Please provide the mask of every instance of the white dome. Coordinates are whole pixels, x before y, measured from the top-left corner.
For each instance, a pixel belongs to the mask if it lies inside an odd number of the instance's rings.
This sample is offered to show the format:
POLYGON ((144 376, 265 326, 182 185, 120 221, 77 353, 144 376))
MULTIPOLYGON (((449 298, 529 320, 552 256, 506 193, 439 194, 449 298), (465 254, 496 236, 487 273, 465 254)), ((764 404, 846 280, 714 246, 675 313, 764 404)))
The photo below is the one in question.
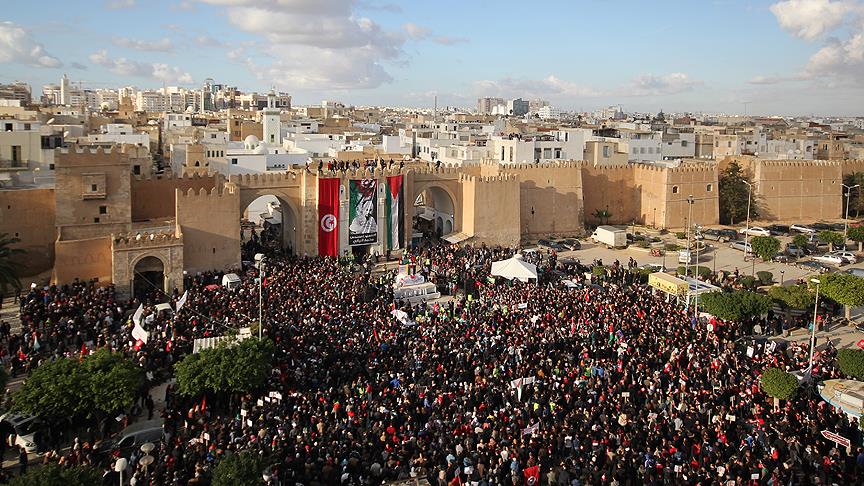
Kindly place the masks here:
POLYGON ((267 154, 269 150, 268 149, 268 145, 264 142, 262 142, 258 144, 258 146, 254 149, 254 153, 259 154, 267 154))
POLYGON ((259 144, 259 139, 254 135, 248 135, 244 140, 244 148, 247 149, 255 149, 259 144))

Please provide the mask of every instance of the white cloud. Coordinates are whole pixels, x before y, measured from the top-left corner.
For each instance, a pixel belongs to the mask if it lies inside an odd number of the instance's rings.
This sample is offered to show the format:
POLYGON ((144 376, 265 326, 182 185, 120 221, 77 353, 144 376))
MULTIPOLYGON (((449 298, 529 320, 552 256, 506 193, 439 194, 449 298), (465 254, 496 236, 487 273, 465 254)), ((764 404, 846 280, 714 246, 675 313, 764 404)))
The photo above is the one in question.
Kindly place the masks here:
POLYGON ((814 40, 831 31, 850 19, 850 14, 861 13, 861 7, 857 2, 849 0, 834 1, 830 0, 784 0, 770 6, 770 10, 776 17, 781 27, 795 36, 808 40, 814 40))
POLYGON ((420 40, 427 38, 431 34, 431 30, 427 28, 418 25, 414 23, 404 23, 403 28, 411 39, 420 40))
POLYGON ((418 41, 426 40, 430 40, 435 43, 443 45, 451 45, 468 42, 467 38, 461 37, 454 37, 438 35, 432 35, 431 29, 410 22, 404 24, 402 26, 410 39, 418 41))
POLYGON ((64 64, 57 58, 47 53, 42 45, 34 40, 28 31, 12 22, 0 22, 0 63, 17 63, 40 67, 55 68, 60 67, 64 64))
POLYGON ((703 84, 702 81, 691 79, 687 74, 681 73, 671 73, 663 76, 656 76, 652 74, 641 75, 636 78, 626 87, 620 92, 622 96, 651 96, 675 94, 691 90, 695 87, 703 84))
POLYGON ((788 81, 811 80, 816 83, 834 86, 841 84, 860 86, 859 80, 864 74, 864 4, 855 0, 785 0, 774 4, 770 8, 780 26, 795 36, 810 41, 824 39, 822 47, 810 57, 806 65, 795 74, 788 76, 758 76, 750 80, 750 84, 774 84, 788 81), (828 37, 832 34, 840 37, 828 37))
POLYGON ((110 9, 125 9, 132 8, 136 6, 136 0, 109 0, 105 2, 106 7, 110 9))
POLYGON ((110 58, 104 49, 90 55, 89 58, 92 63, 105 67, 110 71, 118 75, 148 78, 171 83, 190 84, 193 82, 192 76, 187 72, 183 72, 180 68, 171 66, 161 63, 144 63, 127 59, 122 57, 114 59, 110 58))
POLYGON ((475 83, 475 89, 479 95, 488 96, 534 98, 551 98, 559 100, 565 100, 577 98, 617 97, 630 96, 636 97, 645 96, 657 96, 670 95, 688 91, 703 84, 700 80, 694 80, 684 73, 672 73, 661 76, 657 76, 649 74, 639 76, 626 85, 616 88, 610 88, 600 89, 582 85, 550 75, 542 79, 535 80, 506 78, 499 80, 484 80, 475 83))
POLYGON ((191 12, 195 10, 195 7, 190 1, 184 0, 176 4, 169 6, 170 10, 179 11, 191 12))
POLYGON ((205 47, 223 47, 224 43, 217 39, 208 35, 200 35, 195 38, 195 43, 200 46, 205 47))
MULTIPOLYGON (((405 56, 403 48, 407 35, 401 30, 386 30, 372 20, 355 13, 355 0, 321 0, 314 2, 303 0, 198 0, 204 3, 226 7, 225 15, 234 26, 246 32, 262 36, 264 46, 256 58, 271 56, 274 60, 267 64, 253 64, 247 59, 245 63, 266 84, 276 83, 291 89, 334 89, 373 88, 392 81, 392 77, 384 67, 384 63, 399 63, 405 56)), ((233 56, 238 59, 244 54, 237 52, 233 56)))
POLYGON ((170 52, 174 50, 174 46, 172 42, 169 38, 163 38, 157 41, 149 41, 132 39, 124 37, 115 37, 113 40, 114 45, 127 48, 141 51, 160 52, 170 52))

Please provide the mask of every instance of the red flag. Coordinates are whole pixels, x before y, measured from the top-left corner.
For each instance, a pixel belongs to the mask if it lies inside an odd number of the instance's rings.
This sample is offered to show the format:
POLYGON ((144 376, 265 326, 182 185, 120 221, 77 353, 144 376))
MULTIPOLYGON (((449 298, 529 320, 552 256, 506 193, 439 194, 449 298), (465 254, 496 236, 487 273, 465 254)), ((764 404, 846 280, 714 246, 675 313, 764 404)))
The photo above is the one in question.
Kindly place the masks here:
POLYGON ((318 250, 319 256, 338 256, 338 232, 340 178, 319 178, 318 183, 318 216, 319 220, 318 237, 318 250))
POLYGON ((535 466, 528 468, 524 469, 523 473, 525 480, 527 486, 535 486, 539 484, 540 480, 540 475, 539 466, 535 466))
POLYGON ((201 412, 203 413, 206 409, 206 395, 204 395, 202 399, 201 406, 201 412))
POLYGON ((82 355, 86 355, 88 351, 86 344, 82 344, 82 346, 80 352, 82 355))
POLYGON ((144 344, 142 340, 138 339, 135 344, 134 347, 134 348, 137 352, 143 344, 144 344))
POLYGON ((373 328, 373 335, 376 341, 379 342, 380 342, 380 339, 377 332, 377 329, 373 328))
POLYGON ((165 348, 165 352, 170 352, 172 347, 172 341, 170 340, 166 343, 165 348))
POLYGON ((857 345, 861 348, 864 349, 864 339, 857 341, 857 345))

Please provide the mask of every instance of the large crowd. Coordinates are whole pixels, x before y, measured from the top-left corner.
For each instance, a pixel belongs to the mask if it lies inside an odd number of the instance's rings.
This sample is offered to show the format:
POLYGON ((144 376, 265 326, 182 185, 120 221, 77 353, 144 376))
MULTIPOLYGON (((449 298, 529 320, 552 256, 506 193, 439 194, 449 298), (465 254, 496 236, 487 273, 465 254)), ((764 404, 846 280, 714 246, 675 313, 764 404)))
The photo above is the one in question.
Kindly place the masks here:
MULTIPOLYGON (((208 485, 215 466, 225 455, 246 450, 260 456, 268 465, 273 485, 372 485, 419 477, 436 486, 643 484, 856 484, 864 474, 864 454, 858 421, 832 408, 811 389, 804 389, 793 399, 777 404, 759 388, 760 373, 771 365, 793 371, 807 367, 807 345, 741 347, 735 340, 752 332, 756 323, 692 320, 684 307, 640 283, 634 263, 606 265, 605 277, 588 280, 593 264, 558 261, 556 255, 526 254, 541 270, 540 282, 524 283, 490 278, 491 262, 512 256, 514 249, 462 246, 432 246, 406 254, 399 268, 420 273, 454 298, 413 307, 393 300, 393 272, 362 272, 347 259, 271 257, 264 283, 264 335, 275 343, 276 364, 266 386, 252 394, 217 402, 176 395, 169 386, 163 413, 166 439, 151 453, 157 460, 145 469, 139 452, 133 453, 126 477, 135 485, 208 485), (822 438, 821 430, 833 431, 853 442, 850 452, 822 438), (562 285, 562 277, 577 285, 562 285)), ((3 336, 3 351, 14 373, 25 373, 44 361, 106 347, 126 354, 147 371, 148 382, 139 395, 143 405, 150 387, 169 376, 172 364, 191 352, 193 339, 219 335, 258 319, 258 291, 255 269, 247 269, 237 290, 218 286, 219 274, 203 274, 187 279, 188 299, 179 312, 155 312, 155 304, 169 300, 174 308, 181 294, 153 292, 143 299, 148 342, 142 345, 132 338, 130 316, 140 301, 117 301, 113 289, 82 282, 63 287, 35 288, 21 298, 22 334, 3 336)), ((111 458, 96 454, 93 444, 117 431, 120 425, 110 420, 73 438, 56 433, 44 461, 101 467, 112 485, 111 458), (63 453, 62 440, 75 444, 63 453)), ((831 347, 818 354, 816 372, 824 378, 839 377, 831 347)))

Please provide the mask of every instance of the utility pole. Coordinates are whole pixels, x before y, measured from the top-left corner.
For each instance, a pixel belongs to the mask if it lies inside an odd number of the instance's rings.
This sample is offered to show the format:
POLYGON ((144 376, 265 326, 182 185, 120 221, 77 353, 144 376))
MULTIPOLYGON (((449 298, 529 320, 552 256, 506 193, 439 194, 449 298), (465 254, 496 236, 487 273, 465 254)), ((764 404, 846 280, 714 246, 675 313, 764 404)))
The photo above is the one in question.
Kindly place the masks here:
MULTIPOLYGON (((745 239, 744 258, 746 262, 747 255, 749 248, 749 232, 750 214, 752 194, 752 184, 745 180, 743 181, 748 187, 748 199, 746 219, 745 239)), ((751 253, 751 258, 753 258, 752 251, 751 253)), ((754 267, 755 269, 755 262, 754 267)))
POLYGON ((846 189, 846 204, 844 220, 843 246, 844 252, 847 247, 848 221, 849 207, 851 191, 852 189, 860 187, 860 183, 852 186, 848 186, 844 184, 840 184, 846 189))

